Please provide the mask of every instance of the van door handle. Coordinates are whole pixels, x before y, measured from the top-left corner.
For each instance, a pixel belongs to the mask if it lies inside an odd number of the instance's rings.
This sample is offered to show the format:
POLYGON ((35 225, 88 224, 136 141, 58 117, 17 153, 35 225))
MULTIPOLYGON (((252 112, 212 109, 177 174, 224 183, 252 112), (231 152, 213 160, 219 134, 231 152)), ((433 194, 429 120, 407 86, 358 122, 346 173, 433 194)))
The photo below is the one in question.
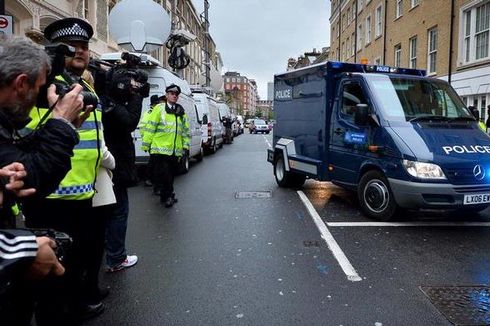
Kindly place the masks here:
POLYGON ((343 134, 344 130, 342 128, 338 128, 333 132, 338 135, 339 135, 343 134))

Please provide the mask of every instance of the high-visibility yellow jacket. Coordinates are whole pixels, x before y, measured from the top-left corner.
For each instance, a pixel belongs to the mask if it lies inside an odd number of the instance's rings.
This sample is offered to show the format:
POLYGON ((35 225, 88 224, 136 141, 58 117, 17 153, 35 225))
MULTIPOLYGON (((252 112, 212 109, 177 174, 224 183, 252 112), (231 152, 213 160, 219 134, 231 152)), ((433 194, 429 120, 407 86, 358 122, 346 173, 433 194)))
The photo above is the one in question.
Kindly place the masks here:
POLYGON ((165 109, 166 103, 162 103, 155 106, 149 115, 143 132, 142 149, 144 151, 148 151, 152 154, 183 156, 183 151, 189 149, 190 136, 189 129, 189 122, 186 114, 179 116, 167 113, 165 109))
MULTIPOLYGON (((53 193, 47 197, 51 199, 72 200, 84 200, 92 198, 95 193, 94 187, 97 171, 101 161, 100 146, 100 142, 103 138, 100 104, 83 123, 77 130, 80 140, 79 144, 74 147, 74 154, 71 160, 71 169, 53 193)), ((40 122, 41 119, 48 110, 47 108, 38 108, 34 107, 31 111, 30 116, 32 120, 25 128, 34 130, 40 122)), ((93 88, 83 80, 84 88, 95 94, 93 88)), ((57 76, 56 79, 61 82, 68 84, 62 76, 57 76)))
POLYGON ((487 130, 486 125, 483 121, 478 121, 478 125, 480 129, 486 133, 487 130))
POLYGON ((138 126, 141 138, 143 138, 144 131, 145 131, 148 119, 153 109, 153 107, 150 107, 147 111, 143 113, 142 117, 138 126))

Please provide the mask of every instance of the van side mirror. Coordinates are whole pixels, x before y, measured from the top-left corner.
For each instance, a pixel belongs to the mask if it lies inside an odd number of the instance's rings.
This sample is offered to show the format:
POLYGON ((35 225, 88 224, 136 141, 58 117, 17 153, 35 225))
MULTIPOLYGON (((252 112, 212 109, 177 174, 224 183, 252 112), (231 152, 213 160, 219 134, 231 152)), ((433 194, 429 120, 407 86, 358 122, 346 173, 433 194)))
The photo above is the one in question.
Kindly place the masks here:
POLYGON ((362 126, 366 126, 368 121, 369 115, 369 109, 367 104, 358 104, 357 103, 356 108, 354 115, 354 121, 356 125, 362 126))
POLYGON ((208 124, 208 120, 207 115, 203 115, 202 120, 202 124, 208 124))

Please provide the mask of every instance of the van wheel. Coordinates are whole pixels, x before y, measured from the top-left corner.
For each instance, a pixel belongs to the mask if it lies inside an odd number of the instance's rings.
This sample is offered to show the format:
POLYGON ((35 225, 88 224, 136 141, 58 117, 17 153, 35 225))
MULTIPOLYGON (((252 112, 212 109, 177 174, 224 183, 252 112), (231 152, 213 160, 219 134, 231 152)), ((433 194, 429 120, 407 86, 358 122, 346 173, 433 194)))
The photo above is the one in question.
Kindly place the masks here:
POLYGON ((201 162, 203 160, 204 154, 204 150, 202 146, 201 145, 200 150, 199 154, 196 156, 196 160, 199 162, 201 162))
POLYGON ((189 154, 186 150, 180 160, 180 165, 179 170, 180 174, 184 174, 188 172, 189 170, 190 165, 189 160, 189 154))
POLYGON ((281 187, 300 188, 304 183, 306 179, 305 175, 289 172, 285 170, 284 160, 282 155, 280 155, 275 162, 274 167, 274 173, 276 180, 277 184, 281 187))
POLYGON ((371 218, 382 221, 388 221, 393 219, 398 206, 395 201, 387 179, 382 173, 376 170, 372 170, 364 174, 361 179, 358 188, 358 197, 361 209, 365 215, 371 218))
POLYGON ((216 143, 216 139, 214 137, 211 147, 209 149, 211 154, 212 154, 216 153, 218 148, 216 143))

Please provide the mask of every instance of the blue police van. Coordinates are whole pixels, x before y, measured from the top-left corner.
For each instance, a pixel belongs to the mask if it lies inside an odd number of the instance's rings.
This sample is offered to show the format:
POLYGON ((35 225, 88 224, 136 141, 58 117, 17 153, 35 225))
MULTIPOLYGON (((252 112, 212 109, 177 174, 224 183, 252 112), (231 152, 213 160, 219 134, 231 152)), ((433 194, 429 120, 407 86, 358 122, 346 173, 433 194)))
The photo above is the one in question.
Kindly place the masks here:
POLYGON ((371 218, 386 221, 392 219, 399 208, 456 209, 469 212, 478 212, 490 205, 490 137, 482 131, 471 113, 448 83, 439 79, 426 77, 424 70, 419 70, 337 62, 326 62, 274 76, 274 108, 276 123, 274 128, 272 149, 268 149, 268 161, 272 163, 276 180, 280 187, 301 187, 307 178, 328 181, 356 192, 363 213, 371 218))

